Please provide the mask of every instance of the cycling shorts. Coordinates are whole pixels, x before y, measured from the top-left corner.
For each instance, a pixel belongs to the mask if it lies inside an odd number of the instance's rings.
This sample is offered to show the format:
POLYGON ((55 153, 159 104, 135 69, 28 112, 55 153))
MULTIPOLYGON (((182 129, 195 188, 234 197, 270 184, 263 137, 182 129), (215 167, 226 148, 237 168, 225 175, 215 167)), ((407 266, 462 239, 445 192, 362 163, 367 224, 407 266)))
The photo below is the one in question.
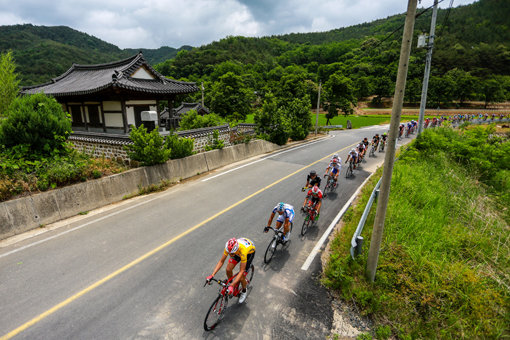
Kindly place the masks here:
MULTIPOLYGON (((247 255, 246 270, 249 268, 253 260, 255 254, 255 250, 254 252, 247 255)), ((229 263, 233 263, 235 265, 241 261, 241 259, 239 255, 234 255, 236 256, 232 257, 229 259, 229 263)))
POLYGON ((334 176, 335 175, 339 172, 339 169, 337 168, 333 168, 331 172, 334 176))

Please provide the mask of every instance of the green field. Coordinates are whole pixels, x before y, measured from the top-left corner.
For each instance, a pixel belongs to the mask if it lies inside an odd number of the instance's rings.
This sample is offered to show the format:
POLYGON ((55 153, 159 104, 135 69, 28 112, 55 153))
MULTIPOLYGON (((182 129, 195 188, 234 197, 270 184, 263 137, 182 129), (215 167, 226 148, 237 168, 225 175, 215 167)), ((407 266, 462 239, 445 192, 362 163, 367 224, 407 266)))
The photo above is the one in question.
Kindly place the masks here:
MULTIPOLYGON (((343 116, 338 116, 330 120, 329 125, 341 125, 345 128, 348 120, 350 120, 353 128, 360 128, 366 126, 385 124, 389 124, 391 116, 389 115, 366 115, 362 116, 350 115, 346 117, 342 115, 343 116)), ((327 120, 324 114, 319 114, 319 119, 318 124, 320 127, 325 126, 327 120)), ((418 120, 418 116, 404 115, 401 117, 401 121, 405 121, 413 119, 418 120)), ((254 119, 252 114, 248 115, 244 123, 254 123, 254 119)), ((316 114, 311 114, 311 118, 312 126, 315 127, 316 118, 316 114)))

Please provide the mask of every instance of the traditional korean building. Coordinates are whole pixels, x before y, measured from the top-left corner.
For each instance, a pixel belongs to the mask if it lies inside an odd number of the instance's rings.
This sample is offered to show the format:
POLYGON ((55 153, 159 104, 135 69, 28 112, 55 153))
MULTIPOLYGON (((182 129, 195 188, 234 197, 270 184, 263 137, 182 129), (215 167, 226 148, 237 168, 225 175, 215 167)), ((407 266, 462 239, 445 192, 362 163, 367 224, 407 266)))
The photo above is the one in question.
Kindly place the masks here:
POLYGON ((137 127, 142 124, 141 111, 155 111, 159 113, 159 101, 168 101, 170 108, 177 95, 192 93, 200 90, 194 83, 177 81, 172 79, 166 78, 149 65, 141 53, 126 59, 110 63, 93 65, 79 65, 75 64, 65 73, 47 83, 23 88, 22 93, 27 94, 42 93, 54 97, 72 117, 72 127, 75 132, 84 131, 103 134, 128 134, 130 124, 137 127))
POLYGON ((189 110, 194 110, 200 115, 205 115, 211 113, 207 107, 203 106, 199 103, 182 103, 179 107, 170 109, 167 107, 161 112, 160 117, 161 122, 162 126, 166 126, 169 129, 176 129, 179 127, 179 123, 183 116, 187 114, 189 110))

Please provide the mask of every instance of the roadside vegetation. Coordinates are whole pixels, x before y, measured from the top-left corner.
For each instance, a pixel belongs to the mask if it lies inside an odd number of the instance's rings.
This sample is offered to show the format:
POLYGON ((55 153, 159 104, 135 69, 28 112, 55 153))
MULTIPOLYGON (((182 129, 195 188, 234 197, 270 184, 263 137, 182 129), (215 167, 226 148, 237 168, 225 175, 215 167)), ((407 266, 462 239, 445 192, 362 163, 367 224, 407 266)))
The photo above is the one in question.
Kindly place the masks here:
POLYGON ((369 283, 364 275, 375 212, 374 207, 362 233, 365 240, 363 253, 355 260, 351 259, 349 251, 351 238, 374 186, 381 175, 380 170, 363 190, 358 203, 343 219, 344 225, 331 243, 331 254, 324 271, 323 284, 337 292, 343 300, 354 303, 363 315, 370 316, 377 324, 373 334, 380 339, 392 335, 400 339, 431 338, 451 339, 466 338, 504 338, 509 336, 510 312, 510 239, 509 233, 510 217, 510 142, 509 135, 494 135, 494 127, 476 127, 468 130, 456 131, 448 128, 428 129, 402 154, 395 165, 382 245, 375 283, 369 283))

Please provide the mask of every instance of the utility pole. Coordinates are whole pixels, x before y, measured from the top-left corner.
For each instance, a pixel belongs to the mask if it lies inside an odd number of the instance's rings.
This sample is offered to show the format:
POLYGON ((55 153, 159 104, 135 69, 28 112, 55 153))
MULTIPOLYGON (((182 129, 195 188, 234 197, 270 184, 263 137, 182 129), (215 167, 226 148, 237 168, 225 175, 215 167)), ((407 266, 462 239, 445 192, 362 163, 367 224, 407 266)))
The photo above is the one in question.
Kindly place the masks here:
POLYGON ((318 130, 318 123, 319 111, 320 103, 321 85, 321 80, 319 80, 318 100, 317 103, 316 119, 315 132, 315 136, 317 136, 318 130))
POLYGON ((380 191, 379 191, 377 208, 368 257, 366 272, 367 278, 372 282, 374 281, 383 233, 384 223, 388 202, 392 173, 394 162, 396 141, 398 136, 398 127, 399 127, 406 81, 410 52, 411 48, 417 3, 417 0, 409 0, 405 22, 398 70, 395 89, 390 126, 388 145, 385 154, 385 159, 380 191))
POLYGON ((427 46, 428 52, 427 50, 424 75, 422 89, 419 117, 418 126, 418 135, 420 135, 423 130, 424 120, 424 116, 425 108, 427 100, 427 95, 429 78, 431 63, 433 47, 434 46, 435 30, 437 14, 438 0, 434 0, 434 4, 431 22, 430 32, 429 39, 427 46))

